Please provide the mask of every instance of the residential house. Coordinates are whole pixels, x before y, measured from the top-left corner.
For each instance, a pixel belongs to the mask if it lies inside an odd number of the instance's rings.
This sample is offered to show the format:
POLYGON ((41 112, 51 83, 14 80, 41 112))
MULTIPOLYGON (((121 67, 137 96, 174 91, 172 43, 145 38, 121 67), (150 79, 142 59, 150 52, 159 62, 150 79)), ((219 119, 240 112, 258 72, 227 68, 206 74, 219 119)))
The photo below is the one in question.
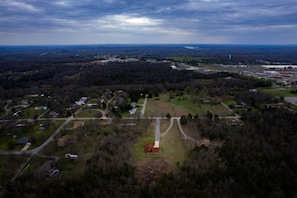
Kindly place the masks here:
POLYGON ((15 142, 15 144, 20 145, 24 145, 28 143, 32 143, 31 144, 35 142, 33 138, 28 137, 24 137, 19 139, 15 142))
POLYGON ((76 143, 77 139, 77 136, 73 135, 66 135, 60 138, 58 138, 57 142, 57 146, 60 147, 64 147, 70 144, 76 143))
POLYGON ((56 168, 56 164, 55 160, 49 160, 47 161, 41 166, 40 167, 34 174, 35 177, 39 179, 43 179, 47 177, 54 177, 59 173, 59 169, 56 168))

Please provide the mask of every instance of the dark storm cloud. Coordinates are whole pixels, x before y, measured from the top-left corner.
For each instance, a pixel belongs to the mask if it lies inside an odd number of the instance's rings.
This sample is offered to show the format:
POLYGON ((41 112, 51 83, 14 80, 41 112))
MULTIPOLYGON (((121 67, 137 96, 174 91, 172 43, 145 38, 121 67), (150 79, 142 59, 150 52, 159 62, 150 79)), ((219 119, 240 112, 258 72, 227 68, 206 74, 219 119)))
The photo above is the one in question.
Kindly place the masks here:
POLYGON ((67 43, 100 43, 104 42, 108 43, 117 42, 125 43, 140 42, 168 43, 172 42, 199 43, 236 43, 243 39, 256 43, 274 43, 278 38, 277 43, 288 42, 296 43, 297 21, 297 9, 296 0, 261 0, 257 1, 235 0, 187 0, 183 1, 171 0, 100 0, 59 0, 0 0, 0 44, 12 44, 38 42, 48 44, 63 43, 67 37, 67 43), (269 34, 269 38, 274 38, 274 41, 266 40, 264 34, 269 34), (77 40, 78 34, 82 37, 77 40), (286 41, 282 40, 286 36, 286 41))

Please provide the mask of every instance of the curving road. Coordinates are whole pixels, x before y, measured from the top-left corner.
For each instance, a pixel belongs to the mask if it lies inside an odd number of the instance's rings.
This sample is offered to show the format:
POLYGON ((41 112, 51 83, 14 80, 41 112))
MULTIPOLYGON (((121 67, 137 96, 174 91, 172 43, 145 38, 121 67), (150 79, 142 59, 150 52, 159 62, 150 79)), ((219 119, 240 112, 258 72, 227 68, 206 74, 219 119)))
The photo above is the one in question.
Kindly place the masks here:
POLYGON ((170 120, 170 124, 166 131, 160 135, 163 137, 170 131, 173 125, 175 119, 177 122, 179 130, 182 135, 183 139, 188 140, 190 140, 196 143, 198 144, 196 145, 203 145, 201 144, 207 145, 209 144, 209 140, 205 138, 201 139, 202 140, 197 140, 188 135, 183 131, 180 121, 180 117, 172 117, 170 120))
POLYGON ((73 118, 72 116, 68 118, 67 119, 52 135, 43 143, 43 144, 36 148, 31 150, 23 151, 1 151, 0 154, 5 155, 16 155, 29 154, 34 155, 36 154, 43 149, 52 141, 53 141, 55 136, 59 133, 61 129, 65 126, 72 120, 73 120, 73 118))
POLYGON ((170 124, 166 131, 165 132, 161 134, 161 137, 165 136, 168 132, 169 132, 173 125, 173 120, 175 119, 171 117, 170 120, 170 124))

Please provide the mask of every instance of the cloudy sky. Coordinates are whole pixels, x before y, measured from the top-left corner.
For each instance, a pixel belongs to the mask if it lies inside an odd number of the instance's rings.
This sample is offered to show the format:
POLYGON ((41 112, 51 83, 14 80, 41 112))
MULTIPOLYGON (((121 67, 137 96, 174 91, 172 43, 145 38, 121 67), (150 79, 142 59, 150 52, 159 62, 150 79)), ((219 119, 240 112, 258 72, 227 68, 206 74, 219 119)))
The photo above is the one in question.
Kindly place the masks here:
POLYGON ((173 43, 212 44, 297 44, 297 0, 0 0, 0 45, 53 44, 120 44, 173 43))

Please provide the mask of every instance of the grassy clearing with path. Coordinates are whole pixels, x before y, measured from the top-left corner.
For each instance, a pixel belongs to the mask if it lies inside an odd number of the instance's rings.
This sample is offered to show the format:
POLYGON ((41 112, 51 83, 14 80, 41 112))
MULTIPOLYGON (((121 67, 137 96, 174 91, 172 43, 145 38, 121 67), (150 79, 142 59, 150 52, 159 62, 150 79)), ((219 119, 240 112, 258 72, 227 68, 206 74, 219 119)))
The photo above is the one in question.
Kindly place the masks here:
POLYGON ((147 104, 145 115, 146 116, 163 116, 165 117, 168 112, 171 116, 177 116, 186 115, 189 113, 189 109, 191 109, 191 107, 187 107, 191 103, 188 103, 188 105, 179 105, 172 102, 175 99, 169 99, 169 94, 160 94, 159 98, 158 99, 154 98, 149 98, 147 104))
MULTIPOLYGON (((156 154, 150 154, 144 152, 144 143, 149 142, 154 143, 155 139, 155 120, 149 124, 148 133, 143 133, 136 143, 133 145, 132 149, 133 155, 134 153, 135 164, 140 164, 144 161, 161 159, 167 161, 171 167, 175 167, 177 162, 181 163, 187 158, 188 151, 185 147, 180 133, 176 123, 173 126, 166 136, 161 138, 160 143, 160 153, 156 154)), ((160 129, 161 133, 165 131, 169 126, 169 120, 161 120, 161 124, 160 129)))
POLYGON ((182 139, 181 134, 176 123, 175 122, 173 126, 166 136, 162 137, 160 143, 160 149, 161 151, 159 156, 169 160, 172 164, 176 164, 176 162, 182 163, 186 158, 188 153, 188 151, 185 147, 182 139))
POLYGON ((194 116, 196 113, 200 116, 205 116, 206 112, 209 111, 213 114, 216 114, 220 116, 227 116, 231 115, 230 111, 220 104, 213 105, 208 103, 204 104, 199 101, 194 102, 191 100, 191 96, 187 95, 181 96, 177 96, 173 99, 169 99, 170 95, 168 94, 160 94, 159 99, 153 98, 148 99, 147 107, 146 109, 145 116, 164 116, 164 118, 168 112, 171 116, 178 116, 187 115, 190 113, 194 116))
POLYGON ((160 123, 160 132, 161 134, 165 132, 168 128, 170 125, 170 119, 162 119, 160 123))

